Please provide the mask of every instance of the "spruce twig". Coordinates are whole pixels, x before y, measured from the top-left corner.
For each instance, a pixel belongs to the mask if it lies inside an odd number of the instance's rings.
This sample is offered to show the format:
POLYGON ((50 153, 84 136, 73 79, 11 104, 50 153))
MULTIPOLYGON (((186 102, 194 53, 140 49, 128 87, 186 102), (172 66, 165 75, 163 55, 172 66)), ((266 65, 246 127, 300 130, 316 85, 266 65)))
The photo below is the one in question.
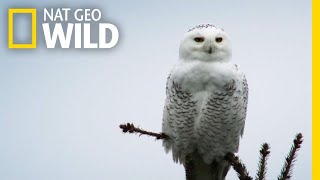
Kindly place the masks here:
POLYGON ((256 180, 265 180, 267 169, 267 162, 266 162, 270 153, 270 148, 269 144, 265 143, 264 143, 261 148, 260 153, 260 159, 258 167, 258 171, 256 175, 256 180))
POLYGON ((249 176, 249 174, 244 164, 240 161, 238 157, 231 153, 228 153, 225 157, 226 160, 231 163, 231 165, 233 168, 237 173, 239 180, 252 180, 253 178, 249 176))
POLYGON ((293 167, 296 160, 297 155, 297 151, 301 148, 301 145, 303 141, 303 137, 301 133, 300 133, 296 135, 296 137, 293 142, 294 142, 285 160, 284 166, 283 167, 281 171, 281 173, 278 177, 278 180, 288 180, 291 178, 292 174, 293 167))
POLYGON ((124 123, 119 126, 125 134, 126 133, 137 133, 141 136, 142 135, 146 135, 154 137, 158 140, 161 139, 167 139, 170 137, 164 133, 158 133, 147 131, 144 130, 134 126, 132 123, 124 123))

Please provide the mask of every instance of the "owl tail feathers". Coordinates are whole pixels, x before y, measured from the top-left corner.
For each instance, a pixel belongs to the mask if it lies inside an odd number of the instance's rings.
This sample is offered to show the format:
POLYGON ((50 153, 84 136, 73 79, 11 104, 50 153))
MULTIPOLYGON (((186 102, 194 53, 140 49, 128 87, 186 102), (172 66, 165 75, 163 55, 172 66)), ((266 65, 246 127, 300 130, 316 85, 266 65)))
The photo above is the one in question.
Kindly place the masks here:
POLYGON ((193 165, 193 176, 192 180, 225 180, 225 178, 230 167, 230 164, 226 161, 222 160, 224 161, 218 162, 220 163, 215 162, 211 164, 207 164, 202 161, 194 162, 193 165))

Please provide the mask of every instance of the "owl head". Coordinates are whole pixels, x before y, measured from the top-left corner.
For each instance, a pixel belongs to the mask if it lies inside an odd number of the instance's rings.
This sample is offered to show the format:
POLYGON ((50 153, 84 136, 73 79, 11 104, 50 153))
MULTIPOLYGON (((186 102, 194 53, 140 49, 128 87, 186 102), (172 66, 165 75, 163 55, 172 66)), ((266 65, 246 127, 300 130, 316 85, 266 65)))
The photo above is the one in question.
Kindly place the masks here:
POLYGON ((181 43, 179 49, 180 59, 185 60, 191 60, 191 61, 195 60, 211 62, 212 61, 228 61, 231 59, 232 53, 231 43, 229 37, 226 32, 222 29, 210 24, 202 24, 204 25, 199 25, 191 29, 185 34, 184 38, 181 43))

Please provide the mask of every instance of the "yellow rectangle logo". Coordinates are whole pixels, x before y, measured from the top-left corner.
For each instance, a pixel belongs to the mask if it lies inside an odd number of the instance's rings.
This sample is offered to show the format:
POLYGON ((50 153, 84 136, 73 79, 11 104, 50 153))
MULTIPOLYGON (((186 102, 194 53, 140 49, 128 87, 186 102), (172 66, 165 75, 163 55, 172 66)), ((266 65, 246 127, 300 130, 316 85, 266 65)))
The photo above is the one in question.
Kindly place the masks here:
POLYGON ((8 9, 8 48, 36 48, 36 9, 34 8, 22 9, 14 8, 12 9, 8 9), (13 16, 15 13, 24 14, 31 14, 32 24, 32 39, 31 44, 15 44, 13 41, 13 16))

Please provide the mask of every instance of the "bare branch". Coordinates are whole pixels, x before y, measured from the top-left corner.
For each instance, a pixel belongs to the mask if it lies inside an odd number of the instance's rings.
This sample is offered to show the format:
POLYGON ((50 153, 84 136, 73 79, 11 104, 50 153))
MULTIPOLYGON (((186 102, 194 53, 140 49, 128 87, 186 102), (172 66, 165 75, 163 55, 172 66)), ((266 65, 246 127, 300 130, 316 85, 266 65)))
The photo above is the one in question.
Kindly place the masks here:
POLYGON ((124 123, 126 124, 122 124, 118 127, 120 127, 124 133, 138 133, 140 135, 146 135, 154 137, 158 140, 161 139, 167 139, 170 137, 164 133, 156 133, 148 131, 146 131, 137 127, 136 127, 131 123, 124 123))

